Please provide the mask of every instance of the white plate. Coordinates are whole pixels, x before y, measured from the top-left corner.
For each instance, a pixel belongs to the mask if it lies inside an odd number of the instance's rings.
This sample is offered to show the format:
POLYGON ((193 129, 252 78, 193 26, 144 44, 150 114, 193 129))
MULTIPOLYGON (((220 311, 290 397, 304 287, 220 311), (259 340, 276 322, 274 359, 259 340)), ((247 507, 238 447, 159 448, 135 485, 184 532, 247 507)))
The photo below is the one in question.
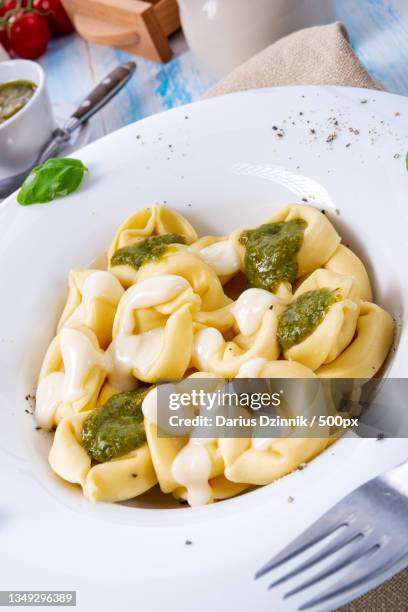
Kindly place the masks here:
MULTIPOLYGON (((3 589, 77 589, 79 610, 124 611, 140 605, 145 611, 269 610, 295 610, 301 596, 281 603, 282 590, 267 591, 268 578, 255 582, 252 577, 256 569, 340 498, 362 482, 406 458, 406 441, 343 439, 308 466, 274 484, 231 500, 203 508, 151 509, 122 504, 89 504, 74 487, 69 488, 51 474, 46 462, 47 434, 36 431, 24 397, 33 391, 42 355, 52 335, 66 291, 68 269, 88 264, 105 250, 118 224, 136 208, 163 201, 184 213, 201 232, 223 233, 263 221, 278 206, 305 198, 326 211, 344 238, 367 263, 375 285, 377 301, 391 311, 399 322, 405 321, 408 299, 406 277, 408 246, 406 238, 408 177, 403 159, 408 148, 407 124, 408 102, 404 98, 383 93, 344 88, 296 87, 241 93, 182 107, 133 124, 85 148, 78 154, 91 170, 80 192, 54 203, 23 208, 11 197, 0 206, 0 251, 1 315, 0 518, 3 589)), ((404 326, 388 373, 392 376, 407 377, 408 350, 404 326)), ((332 607, 347 600, 343 596, 332 607)))

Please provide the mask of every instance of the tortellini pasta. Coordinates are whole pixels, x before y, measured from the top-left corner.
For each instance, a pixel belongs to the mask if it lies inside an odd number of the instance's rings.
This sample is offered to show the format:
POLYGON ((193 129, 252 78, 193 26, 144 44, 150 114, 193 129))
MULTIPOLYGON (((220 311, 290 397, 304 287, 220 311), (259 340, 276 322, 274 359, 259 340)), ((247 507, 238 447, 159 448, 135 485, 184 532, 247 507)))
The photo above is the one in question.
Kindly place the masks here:
POLYGON ((149 278, 134 285, 127 290, 119 304, 113 326, 113 341, 108 350, 113 362, 112 369, 109 376, 113 384, 124 390, 133 389, 138 379, 147 382, 153 382, 166 378, 181 378, 188 367, 192 352, 193 332, 192 310, 198 309, 201 301, 184 277, 173 275, 164 275, 158 278, 149 278))
POLYGON ((48 348, 40 373, 36 396, 36 417, 39 425, 50 430, 54 424, 58 424, 63 417, 92 409, 96 404, 99 392, 110 368, 110 359, 99 347, 95 334, 90 330, 84 327, 77 328, 62 328, 48 348))
POLYGON ((142 209, 131 215, 118 229, 108 252, 109 260, 117 249, 130 245, 141 238, 145 238, 153 235, 172 234, 179 234, 183 236, 188 244, 197 240, 197 235, 193 227, 183 216, 167 207, 160 205, 156 205, 142 209))
POLYGON ((85 496, 91 501, 110 501, 114 502, 126 500, 137 496, 147 491, 157 483, 157 479, 151 459, 149 447, 146 442, 139 447, 117 458, 101 463, 92 465, 91 459, 84 448, 82 442, 82 433, 84 421, 89 417, 89 411, 64 418, 57 427, 49 457, 50 464, 55 473, 68 482, 80 485, 85 496))
POLYGON ((166 274, 170 274, 183 276, 190 284, 195 292, 201 297, 201 309, 204 311, 214 310, 222 307, 229 303, 230 299, 224 294, 221 283, 214 271, 209 265, 202 261, 200 257, 184 245, 174 245, 169 253, 164 256, 162 260, 149 262, 140 268, 135 278, 136 283, 151 277, 157 277, 166 274))
MULTIPOLYGON (((79 486, 89 501, 122 501, 137 497, 157 485, 163 493, 197 506, 228 498, 283 477, 322 452, 337 439, 329 427, 313 426, 312 435, 305 436, 302 429, 293 425, 275 438, 259 437, 257 430, 243 437, 201 437, 199 427, 188 427, 176 436, 163 435, 158 418, 158 387, 171 380, 195 385, 203 381, 214 391, 231 379, 236 384, 247 384, 244 379, 264 379, 265 385, 286 384, 284 379, 296 379, 279 410, 289 417, 301 409, 310 414, 337 414, 337 405, 328 392, 327 379, 352 379, 349 386, 359 390, 358 379, 368 379, 380 372, 392 344, 394 331, 392 316, 373 302, 370 280, 363 262, 344 244, 327 216, 313 207, 300 204, 289 205, 251 229, 236 229, 224 236, 198 236, 187 218, 159 204, 137 211, 120 226, 108 251, 107 270, 75 269, 70 272, 68 298, 39 375, 35 416, 41 428, 55 431, 49 457, 50 466, 61 479, 79 486)), ((190 415, 202 414, 203 406, 184 408, 190 415)))
POLYGON ((291 205, 271 216, 266 223, 275 223, 288 222, 292 220, 299 219, 303 220, 306 224, 304 231, 302 243, 298 255, 298 267, 297 278, 302 277, 326 263, 336 250, 341 240, 333 226, 325 215, 313 207, 300 205, 291 205))
POLYGON ((183 242, 187 244, 194 242, 197 238, 196 232, 189 222, 181 215, 161 205, 156 205, 149 208, 143 209, 130 216, 119 228, 108 251, 108 260, 111 271, 117 276, 124 286, 129 286, 135 282, 137 270, 127 264, 128 258, 124 258, 123 262, 119 261, 113 262, 114 256, 121 250, 135 247, 156 236, 173 236, 175 240, 170 240, 167 244, 183 242))
POLYGON ((279 324, 278 335, 286 359, 299 362, 313 370, 324 364, 332 362, 349 344, 355 333, 360 307, 359 293, 352 278, 334 273, 327 270, 319 269, 313 273, 302 283, 294 294, 292 302, 282 316, 279 324), (311 308, 319 309, 320 317, 315 321, 311 320, 310 312, 311 308))
POLYGON ((106 349, 112 339, 112 326, 117 306, 124 292, 123 288, 115 276, 107 271, 83 269, 75 269, 70 272, 69 279, 69 295, 58 325, 58 330, 63 327, 83 325, 89 328, 96 334, 100 347, 106 349))
POLYGON ((231 341, 225 340, 221 332, 214 327, 204 327, 195 332, 191 365, 198 370, 208 371, 220 377, 230 378, 237 375, 244 364, 255 358, 264 358, 268 360, 275 360, 279 354, 279 348, 277 340, 278 313, 280 307, 279 303, 271 309, 275 296, 261 289, 248 289, 231 308, 233 315, 236 320, 239 332, 231 341), (251 293, 247 301, 245 298, 247 293, 251 293), (239 304, 240 300, 244 303, 239 304))
MULTIPOLYGON (((292 471, 323 451, 331 442, 328 429, 316 428, 316 436, 300 437, 296 429, 279 438, 223 438, 219 440, 219 448, 225 464, 225 476, 230 480, 237 483, 248 483, 262 485, 268 484, 292 471)), ((295 389, 292 385, 288 390, 292 397, 288 402, 288 408, 293 410, 297 398, 293 398, 294 390, 299 396, 301 410, 294 410, 293 416, 304 413, 305 398, 307 399, 308 411, 312 414, 319 414, 319 410, 325 402, 323 391, 316 376, 311 370, 299 363, 280 360, 281 361, 257 362, 257 377, 269 379, 294 379, 316 379, 316 386, 312 387, 312 397, 310 397, 310 386, 305 389, 300 380, 295 389)), ((253 372, 248 373, 252 378, 253 372)))

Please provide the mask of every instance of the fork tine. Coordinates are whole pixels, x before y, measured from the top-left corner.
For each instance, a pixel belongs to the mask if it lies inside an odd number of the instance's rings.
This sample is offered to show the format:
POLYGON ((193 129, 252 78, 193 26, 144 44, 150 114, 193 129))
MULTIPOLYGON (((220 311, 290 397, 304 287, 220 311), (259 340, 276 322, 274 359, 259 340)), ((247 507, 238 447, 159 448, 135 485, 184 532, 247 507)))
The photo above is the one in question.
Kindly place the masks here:
POLYGON ((295 576, 336 552, 339 551, 347 545, 350 544, 363 537, 363 535, 360 530, 352 530, 348 528, 344 528, 336 538, 319 551, 289 572, 274 582, 269 585, 269 590, 270 589, 282 583, 295 576))
POLYGON ((322 570, 313 577, 293 589, 284 595, 285 599, 290 597, 319 582, 324 579, 331 576, 352 563, 371 553, 373 553, 381 546, 372 538, 366 536, 359 546, 357 543, 353 548, 353 550, 345 553, 341 558, 322 570))
POLYGON ((315 544, 323 540, 340 528, 347 525, 352 516, 346 515, 343 508, 338 504, 322 516, 305 531, 257 571, 255 575, 255 579, 262 577, 270 571, 303 552, 315 544))
POLYGON ((342 594, 364 583, 369 579, 377 576, 391 567, 403 558, 406 554, 402 546, 398 552, 393 552, 391 549, 386 556, 373 554, 364 563, 360 562, 353 570, 318 596, 308 601, 297 609, 301 610, 306 610, 316 605, 322 604, 334 597, 342 594))

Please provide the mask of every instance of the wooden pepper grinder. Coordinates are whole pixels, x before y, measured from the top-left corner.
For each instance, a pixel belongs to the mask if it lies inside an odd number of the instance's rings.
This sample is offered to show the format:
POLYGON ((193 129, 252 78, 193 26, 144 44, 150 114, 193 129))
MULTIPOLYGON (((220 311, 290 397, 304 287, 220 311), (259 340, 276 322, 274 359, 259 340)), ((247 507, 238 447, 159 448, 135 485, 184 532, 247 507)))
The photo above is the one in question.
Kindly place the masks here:
POLYGON ((120 48, 129 53, 139 55, 154 61, 164 62, 170 59, 172 54, 168 39, 169 35, 176 31, 180 26, 177 0, 150 0, 149 2, 140 0, 61 0, 77 31, 82 37, 91 42, 120 48))

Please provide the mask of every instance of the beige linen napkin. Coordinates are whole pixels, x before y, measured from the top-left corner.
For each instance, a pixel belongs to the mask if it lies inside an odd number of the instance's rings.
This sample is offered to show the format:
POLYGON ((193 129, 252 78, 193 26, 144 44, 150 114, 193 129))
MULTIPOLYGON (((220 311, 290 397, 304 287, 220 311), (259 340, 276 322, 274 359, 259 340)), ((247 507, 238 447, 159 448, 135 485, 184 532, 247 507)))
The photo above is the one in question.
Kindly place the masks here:
MULTIPOLYGON (((285 37, 250 59, 208 90, 203 97, 210 97, 255 88, 301 84, 310 85, 338 85, 377 89, 382 88, 367 72, 352 50, 346 28, 340 23, 334 23, 329 25, 310 28, 302 30, 285 37)), ((408 570, 405 570, 362 598, 341 608, 341 612, 401 612, 408 609, 408 570)))
POLYGON ((334 23, 326 26, 319 26, 298 31, 279 40, 237 68, 208 90, 203 97, 210 97, 243 90, 266 87, 303 84, 312 85, 341 85, 376 89, 381 88, 367 72, 351 48, 347 31, 342 23, 334 23))

